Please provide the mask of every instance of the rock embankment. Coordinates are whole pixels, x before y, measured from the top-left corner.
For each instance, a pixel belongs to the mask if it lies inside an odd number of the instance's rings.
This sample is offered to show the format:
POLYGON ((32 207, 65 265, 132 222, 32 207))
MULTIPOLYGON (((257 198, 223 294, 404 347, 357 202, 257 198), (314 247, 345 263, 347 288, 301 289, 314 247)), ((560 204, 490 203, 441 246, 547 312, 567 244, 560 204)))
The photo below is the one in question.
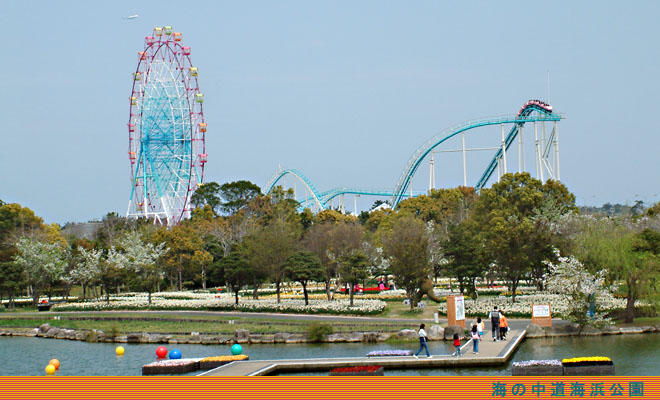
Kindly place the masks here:
POLYGON ((660 332, 660 324, 653 326, 638 326, 628 327, 606 326, 601 329, 591 326, 586 326, 582 327, 577 323, 564 323, 550 327, 545 327, 535 324, 529 324, 526 328, 526 338, 537 338, 567 336, 599 336, 606 335, 629 334, 656 333, 660 332))
MULTIPOLYGON (((113 343, 157 343, 180 344, 219 344, 248 343, 253 344, 264 343, 268 344, 277 343, 304 343, 311 342, 304 334, 296 333, 255 334, 243 329, 236 330, 233 336, 200 334, 194 333, 189 336, 152 333, 131 333, 124 335, 114 335, 98 330, 78 330, 53 327, 46 323, 37 328, 31 329, 20 328, 0 329, 0 336, 12 336, 35 337, 113 343)), ((395 333, 373 332, 361 332, 337 333, 326 335, 323 341, 327 343, 341 343, 362 342, 371 343, 387 341, 391 339, 416 341, 418 336, 416 330, 406 329, 395 333)), ((445 336, 445 329, 439 325, 432 325, 428 330, 428 340, 443 340, 445 336)))

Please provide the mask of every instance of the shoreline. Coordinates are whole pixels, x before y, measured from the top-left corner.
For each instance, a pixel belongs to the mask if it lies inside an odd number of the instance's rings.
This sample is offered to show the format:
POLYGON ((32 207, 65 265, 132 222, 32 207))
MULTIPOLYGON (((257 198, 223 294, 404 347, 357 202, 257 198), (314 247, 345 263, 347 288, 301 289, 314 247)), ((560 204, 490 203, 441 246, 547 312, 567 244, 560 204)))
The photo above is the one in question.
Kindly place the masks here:
MULTIPOLYGON (((34 328, 5 327, 0 329, 0 336, 32 337, 106 343, 165 344, 198 344, 207 345, 246 344, 289 344, 312 343, 353 343, 404 342, 416 342, 417 332, 411 329, 404 329, 394 333, 373 331, 365 332, 337 333, 326 335, 322 341, 308 339, 305 334, 283 332, 271 334, 256 334, 244 329, 237 329, 233 335, 193 334, 188 336, 162 333, 137 332, 120 335, 111 335, 96 329, 70 329, 55 327, 46 323, 34 328)), ((534 324, 526 325, 527 339, 574 336, 587 337, 628 334, 660 333, 660 324, 643 326, 607 326, 601 329, 590 326, 581 327, 577 324, 564 321, 551 327, 544 327, 534 324)), ((428 328, 430 341, 447 341, 452 339, 453 333, 462 331, 462 327, 433 325, 428 328)))

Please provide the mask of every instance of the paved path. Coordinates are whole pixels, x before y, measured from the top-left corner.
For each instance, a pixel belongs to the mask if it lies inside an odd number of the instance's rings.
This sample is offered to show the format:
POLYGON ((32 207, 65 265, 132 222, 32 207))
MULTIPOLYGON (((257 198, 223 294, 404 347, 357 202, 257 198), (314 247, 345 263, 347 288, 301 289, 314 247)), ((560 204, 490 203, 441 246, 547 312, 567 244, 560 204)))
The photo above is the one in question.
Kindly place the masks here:
POLYGON ((411 356, 399 357, 367 357, 327 358, 284 360, 263 360, 234 362, 200 374, 200 376, 251 376, 266 375, 281 372, 327 371, 334 368, 367 365, 381 365, 386 369, 404 369, 461 367, 480 366, 494 366, 506 363, 524 338, 526 331, 513 329, 509 333, 509 340, 493 342, 486 337, 480 344, 479 354, 472 354, 472 342, 469 341, 462 346, 463 357, 454 357, 449 354, 433 354, 431 358, 423 357, 415 358, 411 356))

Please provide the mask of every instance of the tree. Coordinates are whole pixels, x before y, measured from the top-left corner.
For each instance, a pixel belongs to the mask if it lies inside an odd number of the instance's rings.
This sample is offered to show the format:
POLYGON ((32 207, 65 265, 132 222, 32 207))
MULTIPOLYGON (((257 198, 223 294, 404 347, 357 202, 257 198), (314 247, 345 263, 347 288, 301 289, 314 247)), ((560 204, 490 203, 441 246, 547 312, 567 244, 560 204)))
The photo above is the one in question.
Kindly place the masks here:
POLYGON ((8 298, 8 308, 14 308, 14 298, 17 293, 20 293, 21 288, 25 283, 25 275, 22 266, 18 263, 14 261, 9 261, 5 262, 0 262, 0 293, 5 292, 8 298))
POLYGON ((159 266, 158 262, 162 255, 166 254, 168 250, 164 241, 157 245, 143 240, 139 232, 135 231, 126 234, 121 241, 121 245, 124 250, 127 267, 137 274, 136 284, 143 290, 148 291, 148 301, 151 305, 151 295, 158 287, 163 278, 162 268, 159 266))
POLYGON ((238 304, 239 300, 238 299, 239 291, 241 287, 248 284, 252 279, 252 271, 247 259, 240 248, 234 248, 229 255, 223 258, 222 259, 219 264, 224 273, 224 277, 235 295, 235 304, 238 304))
POLYGON ((467 287, 469 295, 474 299, 477 299, 476 281, 479 277, 483 276, 489 266, 485 259, 483 242, 480 237, 479 233, 474 231, 473 227, 466 222, 461 224, 451 227, 449 231, 449 239, 445 244, 445 255, 448 257, 449 261, 445 268, 449 275, 457 279, 459 283, 459 288, 462 294, 467 287))
POLYGON ((220 208, 224 213, 233 214, 248 204, 254 198, 261 194, 261 188, 252 182, 244 180, 240 180, 230 183, 226 183, 221 186, 219 192, 220 196, 224 201, 220 204, 220 208))
POLYGON ((575 255, 592 271, 607 269, 609 279, 622 281, 625 285, 626 299, 625 322, 630 324, 634 319, 635 301, 640 300, 645 300, 653 304, 658 304, 657 298, 660 287, 658 283, 660 276, 660 267, 657 250, 660 245, 659 238, 657 231, 648 229, 646 225, 649 221, 642 220, 635 222, 630 217, 608 218, 599 218, 587 217, 581 219, 583 224, 582 231, 573 238, 573 250, 575 255))
POLYGON ((307 285, 309 281, 320 281, 323 279, 325 271, 319 259, 315 254, 310 252, 301 251, 294 254, 287 259, 284 264, 285 272, 286 276, 293 281, 299 282, 303 287, 305 305, 309 304, 308 298, 307 285))
POLYGON ((568 314, 567 318, 584 326, 591 318, 593 325, 601 325, 608 322, 600 310, 605 299, 611 296, 605 285, 606 270, 600 270, 595 275, 590 273, 575 257, 560 257, 557 251, 557 263, 546 262, 549 266, 548 281, 548 290, 564 297, 568 305, 568 314))
POLYGON ((395 221, 390 232, 386 233, 383 239, 383 253, 389 262, 391 271, 398 287, 405 289, 412 309, 416 306, 416 292, 431 275, 431 267, 429 262, 428 235, 425 223, 411 216, 407 215, 395 221))
POLYGON ((215 182, 208 182, 198 186, 198 187, 192 195, 191 198, 191 204, 196 208, 202 208, 207 205, 211 207, 214 212, 218 212, 220 206, 222 202, 220 195, 221 190, 219 184, 215 182))
POLYGON ((18 253, 15 257, 15 261, 24 269, 27 284, 32 288, 33 305, 37 305, 40 295, 44 289, 56 282, 63 274, 66 264, 63 247, 55 244, 44 243, 33 239, 22 237, 17 244, 18 253))
MULTIPOLYGON (((480 232, 482 232, 489 265, 494 265, 498 276, 506 281, 513 294, 511 299, 515 303, 515 292, 521 280, 537 271, 545 272, 546 267, 543 261, 554 260, 552 233, 548 225, 535 218, 548 201, 552 202, 554 208, 558 209, 560 214, 566 214, 576 210, 574 197, 561 183, 550 180, 544 184, 532 177, 528 173, 504 174, 490 189, 484 189, 475 203, 470 218, 480 232)), ((544 273, 536 275, 544 276, 544 273)))
POLYGON ((244 243, 248 257, 249 263, 253 268, 264 268, 270 278, 275 284, 276 288, 277 302, 281 303, 280 290, 285 277, 285 272, 284 263, 291 255, 295 253, 300 241, 300 226, 294 223, 278 219, 271 224, 264 227, 253 234, 245 238, 244 243))
POLYGON ((345 254, 339 259, 338 270, 342 281, 348 283, 350 292, 350 306, 352 307, 354 303, 354 288, 359 282, 367 278, 369 265, 367 256, 359 251, 354 251, 349 254, 345 254))
POLYGON ((100 250, 93 249, 89 250, 79 246, 77 250, 78 255, 75 262, 71 275, 73 281, 81 284, 83 291, 83 301, 86 296, 86 290, 99 280, 102 273, 101 265, 102 261, 101 258, 104 253, 100 250))
POLYGON ((331 301, 331 281, 335 278, 338 260, 343 256, 361 248, 363 243, 364 232, 362 226, 358 223, 353 221, 349 222, 342 221, 334 222, 329 222, 316 223, 306 232, 303 241, 304 247, 315 254, 321 262, 324 268, 324 282, 327 299, 331 301))

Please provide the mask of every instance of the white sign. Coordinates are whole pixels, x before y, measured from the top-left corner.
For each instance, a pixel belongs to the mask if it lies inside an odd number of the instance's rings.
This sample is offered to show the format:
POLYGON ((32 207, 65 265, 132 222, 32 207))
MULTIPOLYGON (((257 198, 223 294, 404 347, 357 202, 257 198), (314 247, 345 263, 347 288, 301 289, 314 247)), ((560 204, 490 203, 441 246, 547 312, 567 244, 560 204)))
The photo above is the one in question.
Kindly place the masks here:
POLYGON ((533 311, 532 309, 533 317, 550 317, 550 305, 533 305, 533 311))
POLYGON ((456 321, 465 320, 465 310, 464 297, 462 296, 456 296, 455 299, 455 317, 456 321))

